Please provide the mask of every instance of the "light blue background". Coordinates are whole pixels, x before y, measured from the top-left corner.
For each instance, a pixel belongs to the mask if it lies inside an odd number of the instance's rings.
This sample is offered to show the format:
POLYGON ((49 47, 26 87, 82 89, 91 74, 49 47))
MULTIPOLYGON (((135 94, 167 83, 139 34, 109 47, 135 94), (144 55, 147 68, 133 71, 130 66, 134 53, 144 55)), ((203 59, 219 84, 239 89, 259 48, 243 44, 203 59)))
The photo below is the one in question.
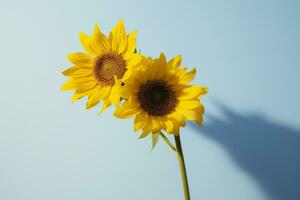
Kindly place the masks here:
POLYGON ((245 1, 239 0, 184 1, 92 0, 88 1, 68 0, 63 1, 17 0, 1 1, 0 16, 0 58, 1 64, 0 97, 0 200, 80 200, 119 199, 141 200, 165 199, 176 200, 183 199, 177 161, 173 154, 161 140, 154 152, 150 151, 150 139, 138 140, 132 129, 132 121, 112 118, 112 108, 99 117, 95 116, 98 109, 84 111, 84 100, 71 105, 71 94, 59 91, 60 86, 66 79, 59 73, 70 65, 65 58, 66 54, 82 50, 77 36, 80 31, 91 33, 95 23, 99 23, 105 34, 123 17, 128 31, 139 30, 138 46, 144 54, 157 57, 162 50, 170 58, 178 54, 183 54, 184 65, 197 68, 197 78, 192 83, 209 86, 209 94, 202 99, 206 109, 204 126, 200 129, 191 123, 181 133, 188 172, 192 200, 296 200, 300 199, 300 97, 299 92, 300 58, 300 1, 259 0, 245 1))

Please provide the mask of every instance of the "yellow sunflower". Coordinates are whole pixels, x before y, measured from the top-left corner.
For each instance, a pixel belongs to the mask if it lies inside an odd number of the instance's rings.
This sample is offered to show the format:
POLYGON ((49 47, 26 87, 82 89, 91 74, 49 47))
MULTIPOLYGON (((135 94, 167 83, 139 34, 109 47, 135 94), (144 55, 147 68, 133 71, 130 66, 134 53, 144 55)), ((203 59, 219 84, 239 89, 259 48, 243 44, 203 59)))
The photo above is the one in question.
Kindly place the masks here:
POLYGON ((168 133, 178 135, 180 127, 186 126, 185 120, 195 120, 199 126, 202 124, 202 116, 204 112, 204 108, 200 101, 200 97, 207 93, 207 87, 201 86, 189 85, 190 81, 194 78, 196 72, 195 68, 188 72, 186 67, 181 67, 181 56, 177 56, 168 62, 167 62, 164 54, 161 54, 158 59, 144 58, 140 64, 143 66, 143 70, 136 71, 132 74, 130 79, 126 80, 121 92, 124 99, 128 99, 123 104, 116 109, 114 115, 120 118, 128 118, 135 117, 134 124, 134 131, 142 129, 141 139, 151 133, 158 136, 161 131, 164 130, 168 133))
POLYGON ((61 89, 65 91, 68 90, 76 90, 72 98, 72 103, 86 95, 88 98, 86 105, 86 109, 92 108, 103 99, 103 103, 101 111, 104 111, 111 103, 117 106, 120 102, 119 88, 123 81, 129 77, 133 68, 141 59, 140 55, 135 53, 136 47, 136 32, 133 32, 127 35, 125 29, 123 20, 120 20, 107 37, 101 32, 99 26, 95 24, 94 33, 89 35, 82 33, 79 34, 80 41, 86 53, 80 52, 67 55, 67 59, 75 65, 70 68, 62 72, 66 76, 70 79, 66 83, 62 85, 61 89))

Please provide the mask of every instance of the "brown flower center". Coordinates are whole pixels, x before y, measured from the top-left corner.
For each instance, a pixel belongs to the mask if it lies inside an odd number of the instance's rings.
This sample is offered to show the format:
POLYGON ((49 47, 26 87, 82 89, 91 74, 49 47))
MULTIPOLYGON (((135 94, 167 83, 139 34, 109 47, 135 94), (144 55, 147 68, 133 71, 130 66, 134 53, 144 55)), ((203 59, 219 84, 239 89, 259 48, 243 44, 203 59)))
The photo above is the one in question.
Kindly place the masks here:
POLYGON ((156 116, 160 116, 165 115, 173 111, 175 108, 177 101, 175 94, 171 87, 167 85, 164 81, 157 80, 155 81, 149 81, 142 85, 139 90, 138 93, 138 99, 140 102, 141 106, 143 109, 145 111, 150 115, 156 116))
POLYGON ((97 80, 101 83, 105 85, 113 85, 115 84, 114 77, 115 76, 119 79, 123 77, 123 76, 126 71, 126 63, 122 56, 119 54, 115 52, 108 52, 96 58, 94 68, 94 75, 97 80))

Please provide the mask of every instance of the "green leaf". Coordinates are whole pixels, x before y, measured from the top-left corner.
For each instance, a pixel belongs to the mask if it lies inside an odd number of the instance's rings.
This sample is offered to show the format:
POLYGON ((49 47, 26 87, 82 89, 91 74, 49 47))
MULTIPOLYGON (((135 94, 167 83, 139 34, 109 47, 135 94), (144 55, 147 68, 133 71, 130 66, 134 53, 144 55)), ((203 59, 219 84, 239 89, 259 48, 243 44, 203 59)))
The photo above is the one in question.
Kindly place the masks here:
POLYGON ((157 134, 152 134, 152 149, 151 149, 152 151, 155 147, 159 139, 159 133, 155 133, 157 134))

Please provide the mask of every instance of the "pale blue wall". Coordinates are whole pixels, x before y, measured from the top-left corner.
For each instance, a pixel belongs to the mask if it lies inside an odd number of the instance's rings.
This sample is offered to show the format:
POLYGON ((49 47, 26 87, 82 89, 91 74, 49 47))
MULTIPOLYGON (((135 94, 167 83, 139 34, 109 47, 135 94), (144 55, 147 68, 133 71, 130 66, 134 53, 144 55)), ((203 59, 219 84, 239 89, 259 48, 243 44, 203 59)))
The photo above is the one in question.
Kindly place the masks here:
POLYGON ((84 101, 72 105, 70 101, 71 93, 61 93, 58 88, 65 80, 59 72, 70 65, 64 57, 68 53, 81 50, 77 32, 91 32, 95 23, 99 23, 106 34, 120 18, 124 18, 128 31, 139 29, 138 46, 146 55, 157 56, 162 50, 169 58, 177 54, 183 54, 185 65, 197 67, 198 73, 194 83, 209 86, 209 94, 203 99, 207 112, 203 129, 190 124, 182 132, 183 147, 186 157, 192 199, 219 200, 300 200, 300 108, 299 104, 300 46, 300 5, 299 1, 259 0, 245 1, 239 0, 186 1, 96 0, 90 1, 67 0, 43 1, 37 0, 17 1, 1 1, 0 14, 0 63, 1 68, 0 91, 1 124, 0 129, 0 200, 73 200, 126 199, 147 200, 160 199, 181 200, 182 193, 177 161, 164 143, 160 142, 154 152, 150 152, 150 139, 138 140, 136 135, 132 133, 132 121, 112 118, 112 108, 98 118, 95 111, 84 111, 84 101))

